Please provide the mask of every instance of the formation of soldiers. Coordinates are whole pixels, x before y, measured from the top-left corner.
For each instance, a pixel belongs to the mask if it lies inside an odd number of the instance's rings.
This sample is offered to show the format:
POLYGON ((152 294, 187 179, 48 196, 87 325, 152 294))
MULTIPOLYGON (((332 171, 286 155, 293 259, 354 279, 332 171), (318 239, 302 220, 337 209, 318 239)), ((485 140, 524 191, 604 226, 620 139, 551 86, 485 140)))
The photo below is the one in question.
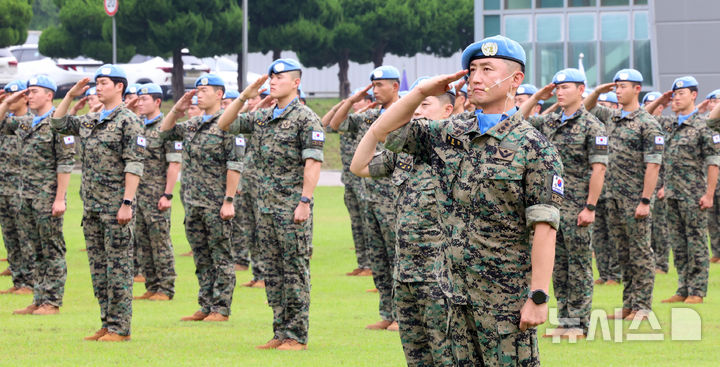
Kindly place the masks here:
POLYGON ((85 340, 130 341, 133 281, 144 277, 146 292, 134 300, 171 301, 175 295, 174 254, 169 232, 173 190, 180 176, 186 236, 191 246, 199 285, 198 310, 181 321, 223 322, 229 320, 237 270, 252 268, 253 279, 242 286, 264 288, 273 314, 273 337, 258 349, 304 350, 308 344, 314 191, 320 176, 326 128, 341 132, 342 175, 358 266, 348 276, 372 276, 379 298, 379 320, 367 329, 399 331, 407 362, 410 366, 540 365, 536 327, 546 321, 551 279, 561 325, 542 336, 579 339, 588 334, 594 285, 623 284, 622 311, 607 318, 644 319, 650 315, 655 273, 667 273, 670 247, 679 276, 677 292, 661 302, 701 303, 707 292, 709 262, 720 262, 720 210, 714 205, 720 160, 720 89, 696 106, 698 83, 693 77, 678 78, 667 93, 647 93, 641 101, 643 75, 635 69, 619 69, 612 82, 587 91, 584 72, 571 68, 558 71, 550 84, 540 89, 523 83, 527 57, 518 42, 497 35, 469 45, 463 53, 460 72, 421 78, 400 98, 400 71, 387 64, 372 71, 369 84, 333 107, 322 119, 306 106, 301 88, 302 66, 293 59, 278 59, 243 92, 227 90, 220 76, 205 73, 164 116, 160 110, 163 92, 156 84, 128 85, 124 71, 115 65, 100 66, 91 89, 87 77, 76 84, 57 107, 52 107, 55 83, 44 75, 6 85, 0 105, 0 200, 5 209, 0 216, 13 287, 0 293, 34 294, 32 303, 14 314, 50 315, 60 313, 67 271, 62 227, 69 178, 78 155, 82 165, 83 227, 94 292, 100 306, 101 328, 85 340), (558 102, 541 113, 544 101, 555 95, 558 102), (601 277, 592 280, 593 253, 601 277), (708 254, 708 231, 714 257, 708 254), (661 114, 669 104, 674 114, 661 114), (78 116, 86 104, 91 112, 78 116))

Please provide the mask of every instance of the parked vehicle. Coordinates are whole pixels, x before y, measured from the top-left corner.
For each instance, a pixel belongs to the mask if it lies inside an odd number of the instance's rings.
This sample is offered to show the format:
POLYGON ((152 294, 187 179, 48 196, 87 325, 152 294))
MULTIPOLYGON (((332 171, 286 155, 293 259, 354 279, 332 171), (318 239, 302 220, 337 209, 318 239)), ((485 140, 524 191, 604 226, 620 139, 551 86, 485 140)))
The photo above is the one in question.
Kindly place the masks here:
POLYGON ((10 51, 8 48, 2 48, 0 51, 0 87, 4 87, 8 83, 16 79, 17 79, 17 68, 18 62, 16 58, 10 51))

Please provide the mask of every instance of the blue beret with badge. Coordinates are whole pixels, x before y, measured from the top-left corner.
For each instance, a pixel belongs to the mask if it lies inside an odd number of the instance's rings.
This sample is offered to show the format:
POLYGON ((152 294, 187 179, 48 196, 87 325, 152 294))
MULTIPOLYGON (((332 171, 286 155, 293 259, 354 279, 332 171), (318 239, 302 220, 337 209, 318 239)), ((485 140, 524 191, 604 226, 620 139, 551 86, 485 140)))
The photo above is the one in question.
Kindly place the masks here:
POLYGON ((138 91, 141 85, 142 84, 134 83, 128 85, 123 95, 124 96, 128 94, 138 94, 138 91))
POLYGON ((553 77, 552 82, 553 84, 572 83, 586 83, 586 78, 584 73, 578 69, 574 68, 567 68, 557 72, 553 77))
POLYGON ((239 91, 234 89, 229 89, 231 90, 226 90, 222 99, 233 99, 233 100, 239 97, 240 96, 240 92, 239 91))
POLYGON ((616 82, 621 82, 625 81, 629 82, 642 83, 643 81, 643 77, 641 73, 637 70, 633 69, 622 69, 615 74, 613 81, 616 82))
POLYGON ((7 93, 11 93, 26 90, 27 88, 27 81, 23 80, 14 80, 9 83, 5 85, 4 90, 7 93))
POLYGON ((270 90, 269 81, 267 81, 261 86, 260 90, 265 90, 259 95, 263 98, 264 98, 270 94, 270 90))
POLYGON ((601 94, 598 98, 599 101, 613 103, 617 104, 618 102, 617 96, 616 93, 611 91, 607 93, 601 94))
POLYGON ((498 58, 505 59, 517 62, 524 67, 526 63, 526 55, 524 50, 520 44, 509 38, 499 35, 490 37, 474 43, 466 47, 462 54, 461 63, 463 69, 468 69, 471 61, 481 58, 498 58))
POLYGON ((27 86, 28 88, 34 86, 45 88, 56 92, 57 88, 56 83, 52 79, 45 75, 37 75, 28 79, 27 86))
POLYGON ((720 89, 716 89, 707 95, 706 99, 710 100, 711 99, 720 99, 720 89))
POLYGON ((110 64, 106 64, 97 69, 94 79, 97 80, 97 78, 101 77, 116 78, 120 78, 127 79, 127 75, 123 69, 116 65, 110 64))
POLYGON ((154 83, 146 83, 148 84, 144 84, 140 85, 137 91, 137 95, 156 94, 163 94, 162 89, 158 84, 154 83))
POLYGON ((225 83, 223 79, 218 76, 218 75, 210 73, 206 73, 197 78, 195 83, 195 87, 204 86, 216 86, 225 87, 225 83))
POLYGON ((379 80, 397 79, 397 80, 401 79, 399 70, 393 66, 387 65, 383 65, 373 70, 370 76, 370 81, 379 80))
POLYGON ((302 68, 299 62, 293 59, 286 58, 276 59, 273 63, 271 63, 268 69, 268 76, 271 76, 273 74, 277 74, 292 71, 301 71, 302 68))
POLYGON ((698 83, 696 79, 694 77, 690 76, 686 76, 684 77, 676 78, 673 84, 672 89, 674 91, 678 89, 693 87, 698 87, 698 83))
POLYGON ((96 87, 91 87, 85 92, 85 96, 96 95, 97 95, 96 87))
MULTIPOLYGON (((535 86, 531 84, 521 84, 516 91, 516 95, 526 95, 531 96, 538 92, 538 88, 535 86)), ((538 100, 538 104, 540 105, 544 105, 544 100, 538 100)))
POLYGON ((191 99, 191 105, 198 105, 198 97, 194 95, 191 99))
POLYGON ((663 95, 660 92, 654 91, 646 94, 645 95, 642 100, 643 105, 644 104, 655 101, 657 99, 663 95))

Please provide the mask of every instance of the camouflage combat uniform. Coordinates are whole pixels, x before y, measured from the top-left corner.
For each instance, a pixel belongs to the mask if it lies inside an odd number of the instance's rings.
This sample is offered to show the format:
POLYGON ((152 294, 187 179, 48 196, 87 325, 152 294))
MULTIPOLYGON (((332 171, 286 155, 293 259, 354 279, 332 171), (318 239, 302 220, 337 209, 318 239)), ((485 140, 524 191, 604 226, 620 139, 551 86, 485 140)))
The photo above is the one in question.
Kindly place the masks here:
MULTIPOLYGON (((365 226, 366 242, 374 282, 380 296, 379 309, 380 316, 384 321, 396 321, 396 308, 394 304, 392 294, 396 236, 395 229, 396 215, 393 203, 395 202, 394 188, 389 178, 381 178, 375 179, 363 178, 361 182, 364 189, 367 210, 363 213, 363 221, 365 226)), ((339 125, 338 132, 356 134, 357 139, 356 146, 372 124, 380 115, 380 109, 373 109, 360 114, 351 114, 339 125)), ((382 144, 378 144, 377 150, 383 150, 382 144)))
POLYGON ((396 254, 394 269, 394 299, 397 309, 397 317, 400 335, 408 366, 454 366, 450 342, 444 330, 447 322, 447 306, 433 271, 444 236, 439 221, 438 204, 435 198, 435 175, 431 166, 405 153, 396 154, 386 150, 373 158, 369 165, 371 177, 375 178, 392 176, 392 181, 397 189, 396 211, 397 215, 396 231, 397 235, 396 254))
POLYGON ((623 294, 623 308, 636 311, 651 309, 655 270, 655 259, 650 242, 651 222, 649 217, 636 220, 635 212, 641 198, 647 163, 661 164, 664 145, 663 132, 655 119, 641 107, 622 118, 621 111, 596 105, 590 112, 605 123, 609 138, 610 155, 606 181, 606 186, 609 198, 607 202, 610 233, 610 241, 618 248, 618 261, 620 265, 624 285, 623 294))
POLYGON ((133 221, 121 226, 117 220, 117 214, 123 200, 126 173, 142 177, 144 153, 146 145, 142 123, 134 113, 121 104, 102 120, 99 113, 92 113, 82 116, 67 116, 51 119, 51 128, 61 134, 75 135, 79 137, 82 166, 81 195, 84 202, 84 210, 82 223, 87 249, 94 293, 100 305, 102 325, 109 332, 125 336, 130 335, 132 312, 132 288, 133 284, 132 245, 133 221))
POLYGON ((676 294, 683 297, 692 296, 705 297, 707 292, 709 267, 709 255, 707 241, 707 212, 700 209, 699 200, 706 192, 706 166, 720 166, 720 135, 709 128, 705 118, 696 112, 680 125, 677 121, 677 117, 672 117, 673 128, 667 141, 664 155, 666 164, 665 187, 665 194, 667 202, 667 218, 669 226, 669 241, 673 247, 674 263, 678 273, 678 287, 676 294))
POLYGON ((608 165, 608 142, 605 126, 581 105, 580 109, 562 122, 562 113, 553 113, 545 116, 531 117, 527 120, 547 137, 558 150, 562 159, 564 171, 564 188, 565 199, 561 207, 561 224, 557 234, 555 253, 555 264, 553 270, 553 288, 558 306, 558 316, 561 328, 580 328, 587 334, 592 306, 593 284, 591 239, 592 224, 584 227, 577 226, 578 214, 585 208, 590 188, 591 164, 608 165))
POLYGON ((273 118, 273 110, 269 109, 239 115, 229 128, 230 133, 244 133, 253 134, 253 157, 258 178, 258 205, 257 234, 264 260, 267 301, 273 310, 273 327, 274 337, 280 340, 291 338, 302 344, 307 344, 308 336, 310 296, 310 273, 309 264, 312 240, 312 213, 308 220, 302 223, 294 223, 294 212, 300 202, 304 180, 305 160, 310 159, 323 162, 324 133, 319 117, 295 98, 277 118, 273 118))
POLYGON ((350 216, 351 228, 358 268, 363 269, 370 269, 369 251, 367 243, 367 237, 363 221, 364 213, 367 213, 367 205, 365 201, 364 187, 360 178, 350 172, 349 168, 359 140, 357 133, 349 132, 340 133, 340 150, 342 166, 341 181, 344 186, 344 202, 350 216))
POLYGON ((527 302, 531 275, 530 257, 532 229, 536 223, 547 223, 555 229, 559 226, 563 192, 558 180, 562 180, 562 163, 555 148, 519 114, 515 113, 488 130, 484 135, 479 132, 477 119, 472 115, 464 114, 444 121, 412 122, 390 135, 385 146, 392 151, 403 151, 430 162, 437 174, 435 194, 441 209, 441 221, 446 239, 442 242, 438 281, 451 306, 447 329, 453 344, 453 351, 457 366, 501 365, 539 366, 536 328, 519 331, 520 309, 527 302))
POLYGON ((8 264, 11 274, 13 286, 17 288, 33 288, 34 284, 34 250, 30 244, 19 241, 18 225, 20 206, 20 200, 21 184, 19 175, 18 138, 13 130, 9 129, 7 121, 13 120, 18 122, 25 121, 32 122, 32 116, 29 112, 25 115, 16 117, 8 115, 2 122, 3 129, 0 133, 0 206, 0 224, 2 228, 3 240, 7 253, 8 264))
POLYGON ((172 298, 175 292, 174 285, 176 275, 174 265, 174 258, 173 247, 170 236, 171 218, 171 208, 161 212, 158 208, 158 202, 164 193, 166 185, 169 163, 182 163, 182 142, 166 141, 162 140, 159 135, 163 115, 161 114, 154 119, 145 123, 144 132, 147 143, 144 161, 144 173, 137 190, 137 205, 135 231, 135 244, 140 250, 143 273, 146 278, 145 287, 148 292, 157 293, 162 293, 172 298))
POLYGON ((184 188, 184 202, 186 206, 185 228, 188 241, 192 249, 199 285, 198 300, 200 311, 206 314, 213 312, 226 316, 230 316, 233 293, 236 282, 232 244, 232 220, 223 220, 220 216, 220 211, 224 202, 228 170, 242 172, 242 161, 246 145, 244 137, 236 137, 219 129, 216 122, 224 110, 220 109, 204 123, 201 115, 184 122, 177 123, 170 131, 160 131, 160 137, 166 141, 183 140, 183 160, 181 181, 184 188))
POLYGON ((240 253, 236 255, 236 264, 246 265, 250 264, 254 281, 264 280, 264 271, 262 251, 260 244, 257 240, 256 219, 258 215, 257 206, 258 185, 257 183, 258 177, 253 158, 253 141, 252 134, 246 138, 246 153, 244 159, 244 171, 239 185, 240 193, 236 201, 236 216, 235 227, 236 233, 233 237, 234 249, 240 253))
MULTIPOLYGON (((708 210, 708 229, 710 240, 711 254, 713 258, 720 258, 720 188, 716 188, 713 207, 708 210)), ((716 120, 710 119, 707 122, 708 127, 715 131, 720 132, 720 119, 716 120)), ((720 178, 717 186, 720 187, 720 178)))
MULTIPOLYGON (((654 206, 651 217, 652 224, 651 243, 655 258, 655 266, 656 270, 661 270, 667 273, 669 270, 669 256, 670 248, 668 228, 667 215, 666 196, 661 199, 655 198, 654 206)), ((665 134, 665 141, 667 142, 674 127, 672 119, 665 116, 655 117, 665 134)), ((658 190, 663 187, 666 173, 666 161, 661 167, 657 188, 658 190)), ((708 211, 710 212, 715 208, 714 207, 708 211)))

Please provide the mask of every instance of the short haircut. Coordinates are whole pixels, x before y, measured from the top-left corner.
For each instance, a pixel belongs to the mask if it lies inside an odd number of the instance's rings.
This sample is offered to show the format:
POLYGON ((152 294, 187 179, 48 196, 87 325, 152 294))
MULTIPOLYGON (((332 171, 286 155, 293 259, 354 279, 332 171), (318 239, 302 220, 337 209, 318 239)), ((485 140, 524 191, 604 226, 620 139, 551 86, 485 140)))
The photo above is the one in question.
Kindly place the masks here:
POLYGON ((150 93, 148 94, 153 100, 154 101, 158 99, 160 100, 160 105, 162 105, 163 95, 160 93, 150 93))
POLYGON ((294 70, 287 72, 290 73, 296 78, 300 79, 302 76, 302 70, 294 70))
POLYGON ((436 96, 441 103, 442 104, 449 104, 454 106, 455 102, 455 95, 452 94, 448 92, 445 92, 440 95, 436 96))
POLYGON ((221 90, 223 93, 224 95, 225 91, 225 87, 223 86, 219 86, 218 86, 213 85, 209 87, 212 87, 214 91, 216 91, 221 90))
POLYGON ((123 93, 128 86, 128 82, 126 78, 118 77, 108 77, 113 83, 115 85, 119 84, 117 83, 122 83, 123 85, 123 93))
POLYGON ((518 70, 522 72, 524 75, 525 71, 525 66, 516 61, 504 59, 501 59, 507 64, 510 71, 514 71, 518 70))

